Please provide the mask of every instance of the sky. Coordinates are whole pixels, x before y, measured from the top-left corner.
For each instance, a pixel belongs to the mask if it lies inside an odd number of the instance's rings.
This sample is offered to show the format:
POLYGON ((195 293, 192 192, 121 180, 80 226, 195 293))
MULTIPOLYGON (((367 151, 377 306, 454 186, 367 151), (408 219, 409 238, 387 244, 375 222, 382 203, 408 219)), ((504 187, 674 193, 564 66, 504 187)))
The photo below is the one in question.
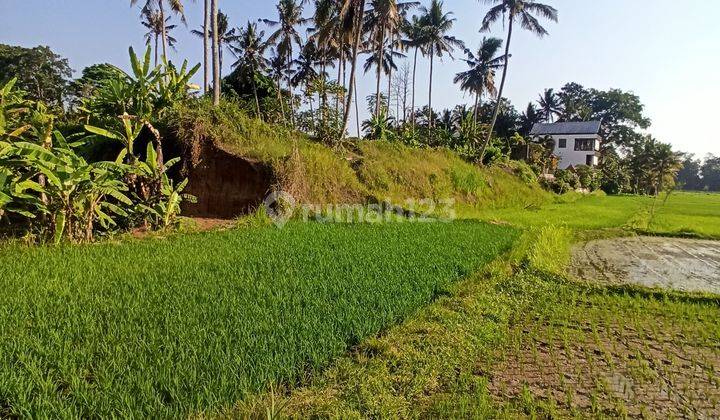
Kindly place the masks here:
MULTIPOLYGON (((639 95, 653 124, 648 132, 660 140, 674 145, 676 149, 702 157, 709 153, 720 155, 720 137, 716 128, 717 109, 720 98, 720 26, 715 23, 720 11, 719 0, 542 0, 559 9, 560 23, 543 22, 550 35, 542 39, 523 31, 516 31, 513 36, 506 95, 520 112, 546 88, 558 89, 570 81, 598 89, 620 88, 639 95)), ((143 50, 145 29, 139 24, 139 7, 130 8, 130 0, 0 0, 0 43, 30 47, 45 44, 69 60, 77 75, 88 65, 105 62, 128 68, 127 47, 143 50)), ((445 0, 445 10, 453 12, 456 20, 452 34, 474 49, 485 34, 479 34, 480 23, 489 6, 478 0, 445 0)), ((176 61, 187 59, 194 64, 202 61, 202 41, 188 32, 202 24, 202 0, 185 0, 188 28, 180 25, 173 35, 178 39, 177 51, 170 51, 170 59, 176 61)), ((473 102, 452 83, 453 76, 467 66, 461 61, 446 59, 436 65, 433 93, 433 105, 435 109, 473 102)), ((219 0, 222 11, 227 14, 233 26, 243 26, 246 21, 276 17, 275 0, 219 0)), ((419 62, 417 94, 418 106, 427 103, 429 66, 427 59, 419 62)), ((361 98, 374 93, 374 72, 361 78, 359 87, 361 98)), ((503 24, 497 24, 489 35, 505 38, 503 24)), ((230 71, 231 55, 226 52, 225 75, 230 71)))

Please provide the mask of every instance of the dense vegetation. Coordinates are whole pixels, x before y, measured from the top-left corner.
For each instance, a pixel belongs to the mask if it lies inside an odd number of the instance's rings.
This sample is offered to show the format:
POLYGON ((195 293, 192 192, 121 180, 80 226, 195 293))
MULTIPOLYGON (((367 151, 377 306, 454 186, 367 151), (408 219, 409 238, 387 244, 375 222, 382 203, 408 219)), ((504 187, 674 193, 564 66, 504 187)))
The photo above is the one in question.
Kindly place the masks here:
POLYGON ((0 255, 0 286, 4 291, 0 300, 0 413, 4 416, 27 416, 96 417, 123 416, 183 417, 193 412, 232 406, 235 402, 278 381, 293 381, 323 366, 347 348, 401 320, 445 292, 454 281, 475 271, 510 247, 517 235, 513 229, 474 222, 367 225, 292 224, 281 230, 265 226, 225 232, 180 236, 119 244, 33 248, 5 247, 0 255))
POLYGON ((361 140, 334 150, 316 142, 306 136, 280 127, 272 126, 247 116, 235 102, 225 101, 215 108, 207 100, 173 108, 167 119, 170 128, 183 143, 194 144, 200 141, 207 141, 235 154, 272 165, 279 188, 290 193, 301 202, 312 204, 335 204, 362 203, 366 200, 381 201, 388 199, 399 204, 408 199, 455 199, 457 203, 473 208, 522 207, 533 204, 538 205, 549 201, 552 196, 541 189, 536 176, 528 166, 520 162, 498 162, 496 166, 483 168, 466 161, 456 154, 444 148, 415 148, 398 142, 361 140))
POLYGON ((144 57, 138 57, 131 48, 130 53, 133 75, 128 75, 116 69, 86 97, 82 98, 78 117, 86 123, 64 131, 73 133, 67 136, 57 127, 59 116, 43 102, 27 99, 25 91, 17 88, 18 79, 14 78, 0 87, 0 220, 6 219, 13 234, 46 240, 92 241, 96 234, 139 226, 168 227, 173 224, 180 210, 186 180, 175 184, 166 173, 179 159, 163 160, 161 135, 153 125, 170 106, 189 99, 190 79, 198 68, 187 70, 187 62, 179 69, 167 62, 151 69, 149 48, 144 57), (89 159, 98 148, 100 156, 109 156, 109 160, 89 159))
POLYGON ((720 191, 720 157, 710 154, 703 160, 696 159, 694 156, 685 156, 682 169, 678 174, 678 183, 681 188, 685 190, 696 191, 711 191, 716 192, 720 191))
MULTIPOLYGON (((503 20, 508 39, 483 38, 477 51, 451 33, 458 19, 438 0, 424 4, 391 0, 320 0, 313 2, 282 0, 277 5, 277 17, 235 26, 231 18, 219 11, 219 0, 206 1, 202 26, 192 32, 202 39, 205 51, 203 89, 215 106, 221 106, 221 96, 237 104, 248 117, 239 117, 250 132, 260 126, 252 118, 279 125, 261 130, 275 131, 290 141, 299 130, 313 140, 341 149, 347 146, 350 114, 358 115, 359 93, 356 86, 361 66, 376 79, 376 89, 366 102, 370 117, 367 121, 357 121, 357 136, 369 139, 401 143, 412 148, 450 149, 472 164, 506 164, 514 149, 530 142, 529 131, 537 122, 602 120, 606 142, 601 170, 581 168, 560 172, 547 187, 561 193, 577 188, 598 189, 611 193, 657 194, 673 187, 676 173, 681 167, 680 156, 667 145, 641 133, 651 125, 640 98, 630 92, 613 89, 602 91, 570 83, 556 91, 549 88, 521 114, 503 95, 510 58, 508 52, 514 28, 528 31, 543 38, 549 33, 540 20, 558 21, 557 9, 531 0, 493 0, 480 28, 486 32, 503 20), (473 103, 442 111, 432 108, 433 68, 438 58, 459 56, 461 51, 469 69, 456 75, 456 83, 473 97, 473 103), (423 56, 432 70, 428 81, 429 99, 427 106, 416 105, 415 96, 422 83, 414 76, 423 56), (232 73, 222 78, 223 56, 233 54, 232 73)), ((96 64, 85 69, 80 79, 70 82, 68 62, 45 48, 28 49, 6 46, 0 49, 0 81, 16 78, 32 100, 47 102, 65 124, 102 113, 112 118, 123 113, 111 105, 123 99, 107 94, 126 76, 109 64, 96 64)), ((172 34, 180 29, 173 21, 176 17, 185 22, 185 1, 133 0, 129 4, 141 6, 141 20, 148 45, 154 45, 154 66, 165 64, 167 50, 177 42, 172 34)), ((551 149, 542 141, 532 145, 537 152, 529 163, 536 175, 553 171, 551 149)), ((183 97, 173 97, 158 109, 126 109, 130 117, 157 123, 163 108, 183 101, 183 97)), ((255 155, 271 152, 266 145, 257 143, 244 153, 255 155)), ((316 178, 303 183, 316 186, 316 178)))

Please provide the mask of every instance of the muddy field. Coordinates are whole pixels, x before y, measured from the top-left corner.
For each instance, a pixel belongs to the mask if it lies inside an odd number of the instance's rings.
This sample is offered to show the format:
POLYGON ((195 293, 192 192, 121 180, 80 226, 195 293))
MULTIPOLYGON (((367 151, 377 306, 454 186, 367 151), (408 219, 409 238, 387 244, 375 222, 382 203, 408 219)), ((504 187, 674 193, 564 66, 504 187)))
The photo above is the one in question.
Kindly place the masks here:
POLYGON ((651 237, 632 237, 606 240, 593 241, 578 247, 574 251, 571 273, 578 278, 590 281, 602 281, 614 284, 627 283, 650 287, 657 287, 690 292, 706 292, 720 294, 720 241, 711 241, 671 238, 651 237))

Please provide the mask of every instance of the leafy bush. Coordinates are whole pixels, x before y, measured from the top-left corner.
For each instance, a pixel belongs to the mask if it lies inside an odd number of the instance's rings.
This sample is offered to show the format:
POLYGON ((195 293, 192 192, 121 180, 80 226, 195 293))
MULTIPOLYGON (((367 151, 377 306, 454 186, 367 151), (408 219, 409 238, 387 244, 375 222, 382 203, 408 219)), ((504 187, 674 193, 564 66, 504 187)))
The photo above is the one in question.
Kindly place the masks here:
POLYGON ((512 172, 527 184, 532 185, 538 183, 538 175, 532 167, 526 163, 521 161, 509 161, 506 165, 512 172))
POLYGON ((600 171, 592 167, 584 165, 580 165, 575 168, 575 172, 579 178, 580 187, 586 189, 590 191, 594 191, 599 189, 601 185, 602 181, 602 175, 600 171))
POLYGON ((559 194, 563 194, 567 192, 575 190, 581 187, 580 178, 575 172, 566 169, 564 170, 560 170, 556 171, 554 180, 550 181, 544 181, 544 186, 549 189, 559 194))

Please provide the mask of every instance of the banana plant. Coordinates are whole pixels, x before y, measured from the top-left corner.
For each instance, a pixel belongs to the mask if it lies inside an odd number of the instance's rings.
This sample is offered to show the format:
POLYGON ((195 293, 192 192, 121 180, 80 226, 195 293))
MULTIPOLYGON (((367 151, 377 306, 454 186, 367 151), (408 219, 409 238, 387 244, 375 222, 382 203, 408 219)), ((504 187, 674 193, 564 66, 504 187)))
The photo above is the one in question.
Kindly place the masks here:
POLYGON ((15 214, 30 219, 35 219, 38 214, 46 213, 47 210, 42 201, 32 192, 41 193, 45 190, 39 184, 26 176, 20 176, 7 167, 2 167, 3 163, 0 158, 0 218, 7 214, 15 214))
POLYGON ((196 202, 196 198, 191 195, 182 193, 189 182, 186 178, 176 186, 172 182, 167 175, 163 175, 162 180, 161 192, 163 199, 151 206, 140 204, 139 207, 143 209, 151 218, 154 222, 154 225, 163 229, 173 226, 181 212, 181 204, 185 201, 192 202, 196 202))
MULTIPOLYGON (((119 216, 127 216, 121 205, 130 207, 134 204, 125 193, 128 189, 125 183, 121 180, 126 169, 123 165, 109 162, 88 163, 70 148, 60 146, 49 149, 34 143, 26 142, 16 142, 9 146, 9 153, 24 164, 30 175, 36 174, 44 177, 45 185, 40 185, 44 198, 43 203, 51 219, 51 230, 55 243, 60 242, 64 236, 71 240, 82 238, 87 241, 92 240, 94 224, 97 220, 106 229, 117 224, 109 213, 119 216)), ((63 138, 57 144, 67 144, 63 138)), ((58 139, 63 137, 57 132, 58 139)))
POLYGON ((127 157, 131 163, 136 162, 136 156, 134 150, 134 146, 135 142, 141 134, 144 124, 138 120, 138 118, 125 113, 119 117, 122 122, 122 131, 118 131, 110 129, 105 129, 89 125, 84 126, 85 130, 90 133, 103 138, 119 142, 125 147, 118 158, 122 160, 127 157))
POLYGON ((145 217, 150 219, 154 226, 165 229, 173 225, 181 211, 181 205, 183 201, 196 202, 196 197, 183 193, 189 181, 185 179, 176 186, 167 174, 168 170, 179 162, 181 158, 174 158, 162 164, 158 163, 157 155, 151 143, 147 145, 146 160, 136 165, 137 174, 149 181, 147 185, 153 190, 145 192, 146 199, 139 206, 145 217))
POLYGON ((29 107, 29 103, 24 97, 24 92, 15 88, 17 78, 13 78, 3 85, 0 89, 0 139, 18 137, 28 129, 26 125, 19 124, 18 120, 19 116, 26 112, 29 107))
POLYGON ((155 87, 157 98, 156 108, 160 114, 170 107, 187 99, 192 92, 196 92, 200 90, 200 85, 190 83, 191 78, 201 69, 200 63, 188 70, 188 63, 186 59, 179 70, 175 66, 172 62, 168 62, 164 59, 163 69, 159 72, 155 87))

